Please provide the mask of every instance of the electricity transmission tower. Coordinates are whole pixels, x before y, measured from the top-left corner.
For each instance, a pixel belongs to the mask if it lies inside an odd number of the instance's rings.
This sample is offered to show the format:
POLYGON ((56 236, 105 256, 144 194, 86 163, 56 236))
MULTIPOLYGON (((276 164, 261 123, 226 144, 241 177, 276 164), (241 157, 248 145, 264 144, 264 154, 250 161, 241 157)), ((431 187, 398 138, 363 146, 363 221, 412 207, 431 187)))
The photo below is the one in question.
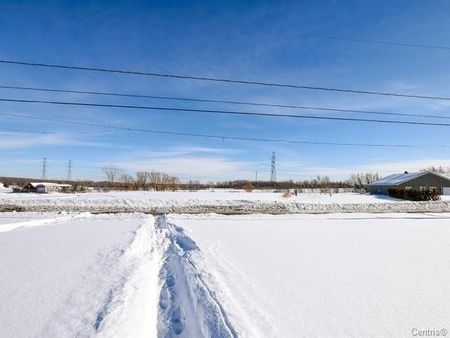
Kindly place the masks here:
POLYGON ((276 168, 276 157, 275 152, 272 153, 271 164, 271 175, 270 180, 271 182, 275 182, 277 181, 276 168))
POLYGON ((43 180, 47 179, 47 170, 48 166, 47 159, 48 158, 44 157, 41 163, 41 177, 43 180))
POLYGON ((72 179, 72 160, 70 160, 68 161, 68 165, 67 180, 70 182, 72 179))

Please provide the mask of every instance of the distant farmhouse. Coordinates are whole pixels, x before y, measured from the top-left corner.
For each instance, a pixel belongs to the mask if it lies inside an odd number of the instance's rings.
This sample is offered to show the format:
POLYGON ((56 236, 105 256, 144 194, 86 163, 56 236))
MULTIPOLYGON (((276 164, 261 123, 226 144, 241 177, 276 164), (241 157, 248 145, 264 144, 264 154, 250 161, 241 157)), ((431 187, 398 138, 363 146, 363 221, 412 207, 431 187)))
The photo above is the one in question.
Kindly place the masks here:
POLYGON ((368 187, 370 194, 388 194, 388 190, 391 188, 404 189, 415 189, 419 190, 428 189, 436 189, 441 194, 450 194, 450 178, 436 173, 425 171, 410 173, 406 171, 403 173, 390 175, 382 179, 368 185, 368 187))
POLYGON ((60 184, 48 182, 42 182, 38 183, 34 182, 30 182, 23 188, 21 192, 47 193, 54 192, 69 192, 71 188, 71 184, 60 184))

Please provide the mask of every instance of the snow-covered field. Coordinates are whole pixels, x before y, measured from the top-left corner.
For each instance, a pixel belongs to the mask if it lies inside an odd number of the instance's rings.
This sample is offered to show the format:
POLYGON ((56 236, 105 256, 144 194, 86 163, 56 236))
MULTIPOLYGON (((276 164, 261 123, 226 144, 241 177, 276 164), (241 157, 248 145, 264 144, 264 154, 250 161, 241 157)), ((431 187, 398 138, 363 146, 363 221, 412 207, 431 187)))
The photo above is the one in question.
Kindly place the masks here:
POLYGON ((450 310, 450 214, 397 214, 257 215, 228 216, 213 214, 194 215, 178 214, 155 217, 143 214, 35 213, 0 213, 0 337, 305 337, 410 337, 412 328, 449 328, 450 310))
POLYGON ((187 236, 194 240, 199 249, 193 252, 191 259, 226 311, 229 319, 239 336, 254 337, 410 337, 412 328, 448 328, 450 313, 450 214, 426 214, 416 215, 394 214, 377 215, 365 214, 332 214, 334 215, 236 216, 204 215, 200 216, 171 215, 168 221, 183 228, 187 236))

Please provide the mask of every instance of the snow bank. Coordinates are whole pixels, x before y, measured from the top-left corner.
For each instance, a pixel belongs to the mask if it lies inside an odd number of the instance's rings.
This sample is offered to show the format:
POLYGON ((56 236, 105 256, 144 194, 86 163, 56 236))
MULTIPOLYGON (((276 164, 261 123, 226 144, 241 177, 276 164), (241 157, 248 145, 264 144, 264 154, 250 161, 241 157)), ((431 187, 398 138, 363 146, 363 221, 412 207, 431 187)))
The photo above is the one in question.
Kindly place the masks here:
POLYGON ((395 200, 388 197, 347 193, 333 194, 335 195, 313 193, 305 194, 290 198, 283 198, 279 193, 266 193, 260 192, 254 193, 221 191, 217 192, 188 192, 124 192, 73 194, 51 194, 47 195, 25 194, 0 194, 0 211, 29 211, 40 212, 44 211, 63 212, 92 212, 96 213, 119 212, 139 212, 156 214, 179 213, 207 213, 240 214, 267 213, 277 214, 296 213, 345 213, 364 212, 371 213, 402 212, 450 212, 450 200, 427 202, 410 202, 395 200))

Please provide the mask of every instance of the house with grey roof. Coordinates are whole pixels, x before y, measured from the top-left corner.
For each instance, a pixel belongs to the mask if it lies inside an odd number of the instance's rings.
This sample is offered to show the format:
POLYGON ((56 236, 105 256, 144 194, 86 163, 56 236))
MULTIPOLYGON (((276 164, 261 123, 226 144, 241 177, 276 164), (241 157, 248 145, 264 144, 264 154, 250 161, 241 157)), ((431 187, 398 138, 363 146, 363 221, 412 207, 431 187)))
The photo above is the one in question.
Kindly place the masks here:
POLYGON ((61 184, 49 182, 30 182, 20 191, 23 192, 31 192, 40 193, 61 192, 69 192, 71 188, 71 184, 61 184))
POLYGON ((379 180, 368 185, 369 194, 388 194, 388 190, 391 188, 404 189, 415 189, 419 190, 428 189, 436 189, 441 195, 450 191, 450 178, 443 175, 427 171, 415 172, 410 173, 406 171, 404 173, 398 174, 393 174, 379 180))

